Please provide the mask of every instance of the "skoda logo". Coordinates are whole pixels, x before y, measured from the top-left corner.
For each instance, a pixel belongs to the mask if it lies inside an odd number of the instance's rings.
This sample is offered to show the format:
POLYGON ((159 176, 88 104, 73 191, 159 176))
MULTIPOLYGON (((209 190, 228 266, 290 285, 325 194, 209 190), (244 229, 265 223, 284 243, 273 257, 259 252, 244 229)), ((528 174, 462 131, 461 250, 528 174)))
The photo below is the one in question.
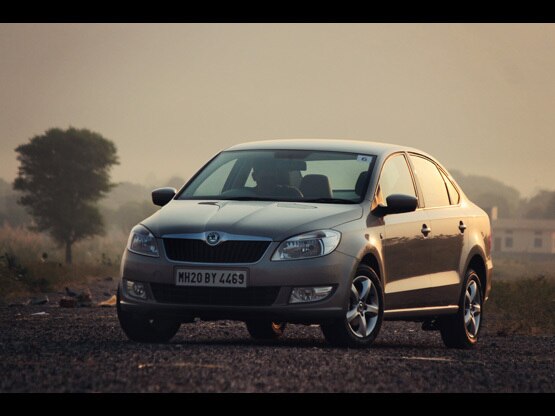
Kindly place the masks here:
POLYGON ((220 234, 216 232, 209 232, 206 237, 206 241, 209 245, 213 246, 217 245, 220 241, 220 234))

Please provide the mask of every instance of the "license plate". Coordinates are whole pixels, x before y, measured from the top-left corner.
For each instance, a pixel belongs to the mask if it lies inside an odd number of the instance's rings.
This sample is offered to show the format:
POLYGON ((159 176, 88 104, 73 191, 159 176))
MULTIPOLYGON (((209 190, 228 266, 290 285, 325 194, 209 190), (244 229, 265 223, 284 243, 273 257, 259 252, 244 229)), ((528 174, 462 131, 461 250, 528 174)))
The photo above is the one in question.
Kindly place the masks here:
POLYGON ((176 271, 176 286, 183 286, 210 287, 234 287, 243 288, 247 287, 247 271, 243 270, 202 269, 178 268, 176 271))

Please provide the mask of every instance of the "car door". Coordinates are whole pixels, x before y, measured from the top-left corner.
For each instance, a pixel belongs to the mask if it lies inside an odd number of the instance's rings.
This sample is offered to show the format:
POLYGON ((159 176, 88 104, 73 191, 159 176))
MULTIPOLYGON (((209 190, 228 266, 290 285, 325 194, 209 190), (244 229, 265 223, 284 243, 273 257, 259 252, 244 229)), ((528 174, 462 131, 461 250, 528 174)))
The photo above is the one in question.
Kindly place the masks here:
MULTIPOLYGON (((382 241, 384 268, 385 273, 384 280, 385 305, 387 310, 425 306, 425 299, 418 295, 422 288, 428 285, 427 277, 430 258, 430 250, 427 239, 426 233, 421 231, 428 228, 429 221, 425 210, 419 209, 413 212, 384 215, 383 220, 384 224, 382 241)), ((374 203, 385 205, 387 196, 394 194, 405 194, 418 197, 414 181, 412 176, 404 153, 400 153, 390 156, 384 163, 379 182, 374 203)))
POLYGON ((425 210, 430 221, 430 228, 429 243, 431 251, 430 261, 427 271, 429 278, 429 288, 427 292, 428 306, 444 306, 450 304, 457 303, 460 279, 459 273, 460 261, 464 243, 466 225, 463 210, 459 205, 460 196, 455 187, 444 172, 430 159, 424 156, 411 153, 409 157, 416 178, 422 193, 425 210))

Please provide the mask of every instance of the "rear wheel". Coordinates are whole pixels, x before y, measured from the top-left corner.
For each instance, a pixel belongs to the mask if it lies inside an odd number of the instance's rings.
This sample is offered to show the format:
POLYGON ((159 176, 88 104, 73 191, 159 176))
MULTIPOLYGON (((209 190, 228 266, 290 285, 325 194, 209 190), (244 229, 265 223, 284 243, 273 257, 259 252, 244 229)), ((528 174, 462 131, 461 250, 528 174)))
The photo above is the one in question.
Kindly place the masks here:
POLYGON ((173 320, 136 314, 122 310, 120 302, 120 292, 118 288, 117 299, 117 313, 121 328, 129 339, 136 342, 157 343, 165 343, 175 336, 180 327, 180 322, 173 320))
POLYGON ((439 321, 441 335, 445 345, 450 348, 470 349, 476 345, 481 327, 483 313, 483 300, 481 284, 477 274, 471 268, 467 273, 459 304, 459 309, 456 314, 443 317, 439 321))
POLYGON ((366 347, 372 344, 379 332, 383 318, 383 294, 380 281, 376 273, 371 267, 364 265, 360 265, 352 282, 348 306, 345 318, 339 319, 321 326, 325 338, 331 345, 345 347, 366 347))
POLYGON ((248 331, 252 338, 260 340, 272 340, 277 339, 282 336, 286 327, 286 323, 282 322, 274 322, 267 320, 248 320, 245 322, 248 331))

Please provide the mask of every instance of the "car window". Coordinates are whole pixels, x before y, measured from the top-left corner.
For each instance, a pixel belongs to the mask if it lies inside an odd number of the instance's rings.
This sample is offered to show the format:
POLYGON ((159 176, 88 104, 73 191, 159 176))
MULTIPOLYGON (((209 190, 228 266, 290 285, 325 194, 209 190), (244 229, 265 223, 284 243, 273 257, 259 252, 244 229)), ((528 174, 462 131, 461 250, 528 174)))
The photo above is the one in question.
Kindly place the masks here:
MULTIPOLYGON (((360 196, 357 192, 363 192, 365 189, 357 189, 357 181, 362 174, 366 174, 368 167, 356 159, 352 159, 334 160, 310 160, 306 161, 306 170, 300 171, 299 170, 289 171, 284 182, 292 186, 300 187, 303 178, 309 175, 319 175, 328 177, 333 198, 356 199, 360 196)), ((244 186, 251 187, 256 186, 253 176, 252 169, 244 186)))
POLYGON ((387 205, 386 202, 387 197, 393 194, 401 194, 410 195, 416 197, 416 194, 412 178, 404 155, 400 154, 389 158, 386 162, 382 170, 377 194, 378 204, 387 205))
POLYGON ((438 207, 450 205, 449 197, 447 191, 446 185, 440 172, 436 165, 429 160, 420 156, 410 155, 411 161, 414 167, 415 174, 422 189, 424 201, 426 207, 438 207))
POLYGON ((302 150, 245 150, 241 151, 224 151, 216 157, 192 180, 177 198, 182 199, 250 199, 290 201, 307 201, 329 203, 359 203, 364 196, 370 176, 375 156, 345 152, 302 150))
POLYGON ((220 166, 195 189, 192 196, 207 195, 212 195, 221 193, 233 167, 238 159, 233 159, 228 161, 220 166))
POLYGON ((447 187, 448 192, 451 206, 452 205, 456 205, 459 203, 460 199, 460 195, 459 193, 451 181, 444 173, 440 171, 445 183, 447 187))

